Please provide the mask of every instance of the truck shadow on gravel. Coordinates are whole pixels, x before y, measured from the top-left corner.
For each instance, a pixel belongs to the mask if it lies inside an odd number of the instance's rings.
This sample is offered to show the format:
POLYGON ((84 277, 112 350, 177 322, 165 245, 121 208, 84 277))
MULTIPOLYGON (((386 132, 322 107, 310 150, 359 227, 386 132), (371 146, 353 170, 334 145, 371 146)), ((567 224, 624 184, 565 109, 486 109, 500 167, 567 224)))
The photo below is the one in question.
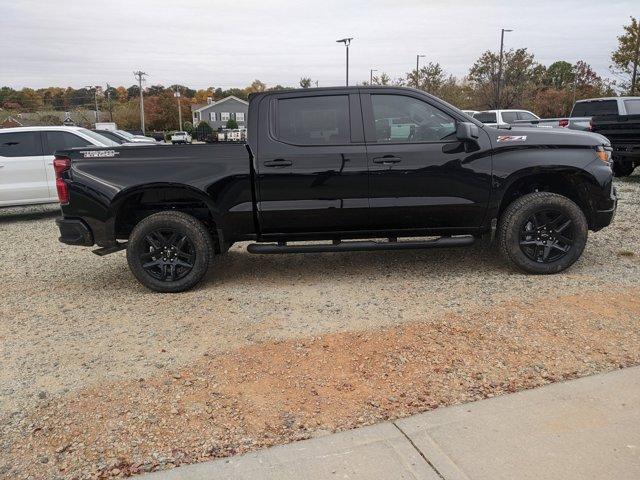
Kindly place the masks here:
POLYGON ((54 207, 45 207, 34 210, 33 208, 19 207, 6 207, 0 208, 0 224, 8 224, 20 222, 35 221, 40 220, 53 219, 61 215, 59 205, 54 207))

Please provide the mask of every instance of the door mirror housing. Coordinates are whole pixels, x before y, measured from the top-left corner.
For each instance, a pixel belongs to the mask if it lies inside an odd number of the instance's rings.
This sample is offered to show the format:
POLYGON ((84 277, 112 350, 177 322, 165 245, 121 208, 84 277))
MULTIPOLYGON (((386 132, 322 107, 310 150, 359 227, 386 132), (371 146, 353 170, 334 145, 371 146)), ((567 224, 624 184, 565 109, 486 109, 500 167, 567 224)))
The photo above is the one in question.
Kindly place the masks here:
POLYGON ((472 142, 476 143, 479 136, 479 132, 478 127, 474 124, 470 122, 458 122, 456 128, 456 137, 459 141, 468 142, 472 142))

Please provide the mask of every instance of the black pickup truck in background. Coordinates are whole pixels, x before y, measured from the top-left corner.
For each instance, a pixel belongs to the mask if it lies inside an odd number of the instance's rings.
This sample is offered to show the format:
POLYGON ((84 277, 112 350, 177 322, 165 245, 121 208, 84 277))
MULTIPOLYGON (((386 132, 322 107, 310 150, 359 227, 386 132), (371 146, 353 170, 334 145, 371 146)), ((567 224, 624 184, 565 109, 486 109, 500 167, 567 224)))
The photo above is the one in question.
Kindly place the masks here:
POLYGON ((63 243, 99 247, 94 253, 102 255, 126 248, 128 263, 137 280, 152 290, 175 293, 193 287, 202 279, 215 255, 225 253, 234 242, 250 240, 249 253, 295 253, 467 246, 482 236, 496 237, 502 253, 517 267, 529 273, 556 273, 569 267, 582 255, 589 230, 597 231, 612 222, 617 202, 610 165, 610 143, 601 135, 557 129, 528 128, 501 130, 482 125, 456 108, 432 96, 413 89, 390 87, 346 87, 266 92, 250 96, 248 145, 219 145, 151 146, 73 149, 57 152, 54 168, 63 217, 57 220, 63 243))
POLYGON ((608 138, 612 146, 612 167, 615 175, 619 177, 631 175, 636 166, 640 165, 640 114, 622 115, 608 114, 610 115, 597 115, 591 118, 591 130, 608 138))

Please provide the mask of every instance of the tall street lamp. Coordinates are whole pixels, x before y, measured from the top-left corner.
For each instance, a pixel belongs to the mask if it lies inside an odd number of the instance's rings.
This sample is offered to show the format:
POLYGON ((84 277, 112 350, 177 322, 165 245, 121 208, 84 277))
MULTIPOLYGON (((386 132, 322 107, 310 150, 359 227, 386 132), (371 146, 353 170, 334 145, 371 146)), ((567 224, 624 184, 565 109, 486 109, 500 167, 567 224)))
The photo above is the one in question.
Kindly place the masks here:
POLYGON ((372 85, 373 83, 373 72, 377 72, 379 70, 375 69, 371 69, 370 72, 370 81, 369 85, 372 85))
POLYGON ((514 30, 508 29, 501 29, 501 41, 500 48, 499 67, 497 83, 496 104, 496 109, 500 109, 500 96, 501 84, 503 65, 503 56, 504 40, 504 36, 505 32, 511 32, 514 30))
POLYGON ((177 98, 178 105, 179 121, 179 130, 182 131, 182 124, 181 103, 181 94, 178 86, 176 86, 176 90, 173 96, 177 98))
POLYGON ((419 88, 419 62, 420 58, 423 58, 427 56, 425 55, 418 54, 417 56, 416 54, 416 88, 419 88))
POLYGON ((335 41, 338 43, 344 43, 346 48, 346 86, 350 85, 349 84, 349 47, 350 43, 353 38, 354 37, 347 37, 349 38, 345 38, 335 41))

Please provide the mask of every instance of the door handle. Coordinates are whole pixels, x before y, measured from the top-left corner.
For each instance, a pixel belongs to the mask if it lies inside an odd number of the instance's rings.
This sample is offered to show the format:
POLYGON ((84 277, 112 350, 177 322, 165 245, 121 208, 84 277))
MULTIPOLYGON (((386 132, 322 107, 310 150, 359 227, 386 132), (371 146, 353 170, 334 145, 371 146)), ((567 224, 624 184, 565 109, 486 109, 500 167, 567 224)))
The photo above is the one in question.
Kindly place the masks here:
POLYGON ((381 164, 385 165, 389 165, 401 162, 401 158, 396 156, 388 155, 389 156, 377 157, 373 159, 373 163, 381 164))
POLYGON ((267 167, 271 167, 280 168, 288 166, 291 166, 293 162, 290 160, 280 159, 277 159, 273 160, 268 160, 264 162, 264 166, 267 167))

